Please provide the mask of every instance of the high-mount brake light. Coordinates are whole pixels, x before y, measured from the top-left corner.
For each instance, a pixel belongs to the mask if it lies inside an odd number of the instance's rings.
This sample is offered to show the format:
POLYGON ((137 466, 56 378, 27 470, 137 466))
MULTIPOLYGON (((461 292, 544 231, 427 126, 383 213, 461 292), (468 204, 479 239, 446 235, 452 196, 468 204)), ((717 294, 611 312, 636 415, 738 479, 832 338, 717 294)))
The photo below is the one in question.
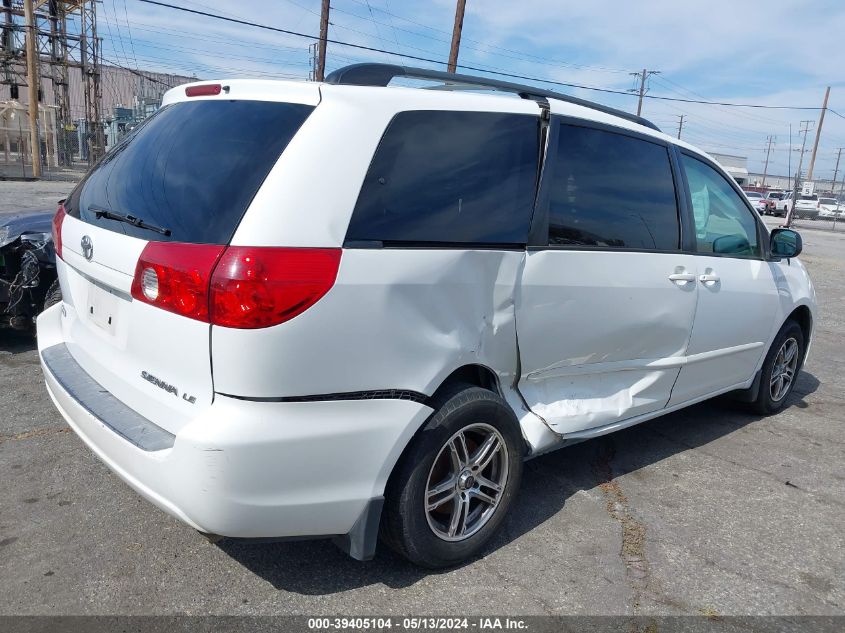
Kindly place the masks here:
POLYGON ((66 213, 63 203, 59 203, 57 210, 52 221, 52 235, 55 253, 57 257, 62 258, 62 229, 63 223, 66 213))
POLYGON ((143 250, 137 264, 131 290, 134 299, 186 317, 220 326, 243 329, 254 329, 268 327, 288 321, 314 305, 333 287, 338 273, 342 251, 338 248, 289 248, 206 245, 170 242, 150 242, 143 250))
POLYGON ((203 84, 199 85, 189 86, 185 88, 185 93, 187 97, 208 96, 215 96, 220 94, 222 90, 222 84, 203 84))

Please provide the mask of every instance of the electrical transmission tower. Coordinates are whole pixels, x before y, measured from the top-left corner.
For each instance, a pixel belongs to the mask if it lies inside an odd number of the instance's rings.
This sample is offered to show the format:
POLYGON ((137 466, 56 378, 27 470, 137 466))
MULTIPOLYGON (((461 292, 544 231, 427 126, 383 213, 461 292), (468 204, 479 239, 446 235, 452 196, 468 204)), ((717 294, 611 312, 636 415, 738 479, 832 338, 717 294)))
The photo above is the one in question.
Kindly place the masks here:
POLYGON ((100 56, 100 41, 97 35, 96 0, 0 0, 1 19, 0 24, 0 86, 8 85, 8 93, 12 100, 21 100, 23 85, 28 88, 30 147, 34 176, 40 176, 42 152, 49 161, 55 152, 55 161, 62 165, 70 165, 76 146, 75 138, 78 120, 82 127, 83 150, 90 166, 103 155, 105 142, 100 110, 102 98, 100 56), (46 101, 45 94, 51 93, 56 112, 55 138, 50 138, 43 121, 39 121, 39 101, 46 101), (80 73, 84 104, 84 114, 71 111, 70 73, 80 73))

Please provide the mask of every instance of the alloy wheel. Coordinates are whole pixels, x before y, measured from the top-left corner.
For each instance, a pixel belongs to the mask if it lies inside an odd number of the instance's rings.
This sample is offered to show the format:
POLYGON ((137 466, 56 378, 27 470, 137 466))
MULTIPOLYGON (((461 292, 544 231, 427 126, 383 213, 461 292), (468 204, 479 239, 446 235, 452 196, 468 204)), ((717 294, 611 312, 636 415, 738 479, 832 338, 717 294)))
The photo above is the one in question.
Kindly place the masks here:
POLYGON ((794 380, 797 368, 798 360, 798 341, 794 338, 788 338, 781 346, 775 358, 771 373, 770 384, 770 394, 773 402, 778 402, 786 396, 794 380))
POLYGON ((424 503, 428 525, 439 538, 448 541, 459 541, 469 538, 487 524, 499 505, 508 481, 508 449, 503 437, 498 430, 487 424, 477 423, 465 427, 450 437, 438 454, 429 472, 424 503))

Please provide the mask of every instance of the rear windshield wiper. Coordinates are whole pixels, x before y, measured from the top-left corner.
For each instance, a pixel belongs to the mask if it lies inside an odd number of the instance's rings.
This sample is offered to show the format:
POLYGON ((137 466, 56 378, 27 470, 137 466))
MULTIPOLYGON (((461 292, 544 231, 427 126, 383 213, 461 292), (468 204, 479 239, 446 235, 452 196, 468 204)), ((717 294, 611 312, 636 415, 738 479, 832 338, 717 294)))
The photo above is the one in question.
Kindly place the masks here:
POLYGON ((87 208, 94 211, 96 219, 104 218, 123 222, 142 229, 149 230, 167 236, 171 236, 171 230, 148 223, 139 218, 128 214, 124 215, 107 209, 91 205, 87 208))

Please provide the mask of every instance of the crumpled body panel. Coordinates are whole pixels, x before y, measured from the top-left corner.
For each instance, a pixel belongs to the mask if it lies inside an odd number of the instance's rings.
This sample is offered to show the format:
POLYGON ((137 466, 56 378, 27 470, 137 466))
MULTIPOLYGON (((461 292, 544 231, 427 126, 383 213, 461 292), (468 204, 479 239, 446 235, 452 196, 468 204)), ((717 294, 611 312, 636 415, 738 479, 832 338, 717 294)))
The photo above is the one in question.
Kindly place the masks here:
POLYGON ((667 278, 695 263, 690 256, 678 254, 562 250, 529 251, 517 296, 517 319, 522 375, 518 387, 533 412, 544 419, 551 429, 560 434, 592 428, 661 409, 668 400, 685 353, 696 307, 696 284, 678 285, 667 278))
POLYGON ((488 250, 404 249, 344 249, 336 283, 326 296, 304 314, 278 326, 257 330, 239 330, 215 326, 211 329, 215 392, 247 397, 272 398, 401 388, 430 395, 452 371, 466 364, 481 364, 495 371, 503 388, 514 384, 517 360, 513 297, 518 271, 525 252, 488 250))

